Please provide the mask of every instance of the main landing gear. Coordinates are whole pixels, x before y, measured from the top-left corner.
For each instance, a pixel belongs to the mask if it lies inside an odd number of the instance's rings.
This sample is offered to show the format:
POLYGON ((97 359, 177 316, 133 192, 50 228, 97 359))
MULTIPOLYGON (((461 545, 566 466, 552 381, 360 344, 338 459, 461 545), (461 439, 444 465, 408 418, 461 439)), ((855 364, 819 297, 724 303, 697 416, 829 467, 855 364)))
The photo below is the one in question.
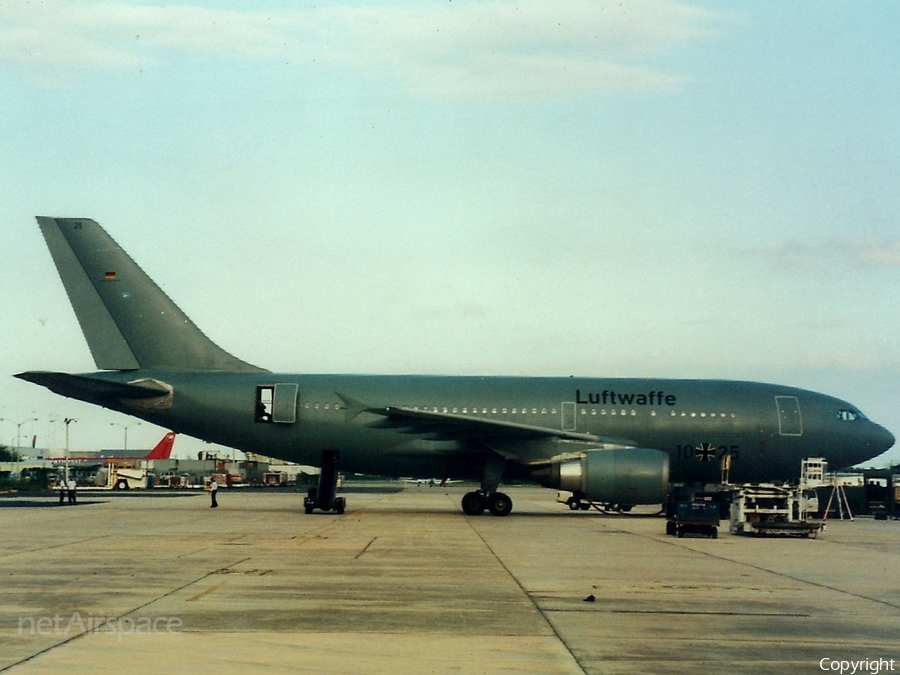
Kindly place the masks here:
POLYGON ((486 460, 482 482, 481 490, 469 492, 463 496, 461 503, 464 513, 471 516, 480 515, 487 509, 495 516, 508 516, 512 510, 512 501, 509 496, 497 490, 505 468, 506 459, 495 453, 491 453, 486 460))
POLYGON ((323 451, 322 466, 318 486, 310 488, 304 500, 305 514, 311 514, 317 508, 323 511, 333 511, 339 515, 344 513, 346 504, 345 498, 336 496, 338 472, 338 461, 339 453, 335 451, 323 451))
POLYGON ((487 495, 480 491, 473 491, 464 495, 461 502, 464 513, 471 516, 480 515, 487 509, 495 516, 508 516, 512 509, 512 500, 505 494, 497 491, 487 495))

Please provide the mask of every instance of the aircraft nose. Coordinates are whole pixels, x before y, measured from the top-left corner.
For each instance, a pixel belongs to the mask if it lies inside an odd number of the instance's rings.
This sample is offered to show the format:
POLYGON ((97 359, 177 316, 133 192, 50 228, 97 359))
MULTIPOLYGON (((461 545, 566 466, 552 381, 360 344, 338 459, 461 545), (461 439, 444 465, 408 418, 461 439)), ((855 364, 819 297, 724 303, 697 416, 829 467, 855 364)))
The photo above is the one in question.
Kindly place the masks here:
POLYGON ((879 454, 884 452, 891 448, 895 443, 895 436, 890 431, 876 423, 874 431, 874 440, 873 445, 878 450, 879 454))

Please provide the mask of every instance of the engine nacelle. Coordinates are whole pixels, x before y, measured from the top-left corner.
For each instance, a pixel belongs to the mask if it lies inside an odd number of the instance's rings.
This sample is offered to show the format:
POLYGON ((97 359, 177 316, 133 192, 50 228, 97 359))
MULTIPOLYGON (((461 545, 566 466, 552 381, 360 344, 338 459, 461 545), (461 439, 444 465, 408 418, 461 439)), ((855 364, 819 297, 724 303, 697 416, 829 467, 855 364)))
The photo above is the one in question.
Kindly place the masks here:
POLYGON ((660 504, 665 501, 669 474, 669 456, 662 451, 644 448, 629 448, 610 450, 590 450, 577 457, 555 461, 548 467, 536 472, 544 486, 569 491, 589 501, 623 505, 650 504, 660 504))

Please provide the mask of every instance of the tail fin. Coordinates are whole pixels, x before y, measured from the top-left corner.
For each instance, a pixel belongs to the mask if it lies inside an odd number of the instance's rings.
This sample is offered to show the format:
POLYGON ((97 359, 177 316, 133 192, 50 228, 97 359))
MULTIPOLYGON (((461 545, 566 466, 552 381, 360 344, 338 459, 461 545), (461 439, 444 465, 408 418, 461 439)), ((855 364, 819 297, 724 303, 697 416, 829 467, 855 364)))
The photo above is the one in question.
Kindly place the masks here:
POLYGON ((173 432, 168 432, 150 452, 144 457, 142 459, 150 460, 157 459, 168 459, 171 454, 176 434, 173 432))
POLYGON ((262 370, 227 353, 210 340, 164 293, 94 220, 36 217, 98 368, 105 370, 130 370, 142 368, 171 368, 181 370, 255 372, 262 370))

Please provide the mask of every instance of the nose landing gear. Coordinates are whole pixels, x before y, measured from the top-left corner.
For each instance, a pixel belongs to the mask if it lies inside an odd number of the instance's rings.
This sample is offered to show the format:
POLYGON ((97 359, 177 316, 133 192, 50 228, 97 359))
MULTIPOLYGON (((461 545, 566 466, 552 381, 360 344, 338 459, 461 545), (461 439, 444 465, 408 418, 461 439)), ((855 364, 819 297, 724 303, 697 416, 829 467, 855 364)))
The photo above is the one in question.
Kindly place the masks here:
POLYGON ((304 501, 305 514, 311 514, 317 508, 323 511, 333 511, 339 515, 344 513, 346 506, 345 498, 336 496, 338 475, 338 463, 339 453, 335 451, 324 451, 323 455, 322 464, 318 487, 310 488, 304 501))

